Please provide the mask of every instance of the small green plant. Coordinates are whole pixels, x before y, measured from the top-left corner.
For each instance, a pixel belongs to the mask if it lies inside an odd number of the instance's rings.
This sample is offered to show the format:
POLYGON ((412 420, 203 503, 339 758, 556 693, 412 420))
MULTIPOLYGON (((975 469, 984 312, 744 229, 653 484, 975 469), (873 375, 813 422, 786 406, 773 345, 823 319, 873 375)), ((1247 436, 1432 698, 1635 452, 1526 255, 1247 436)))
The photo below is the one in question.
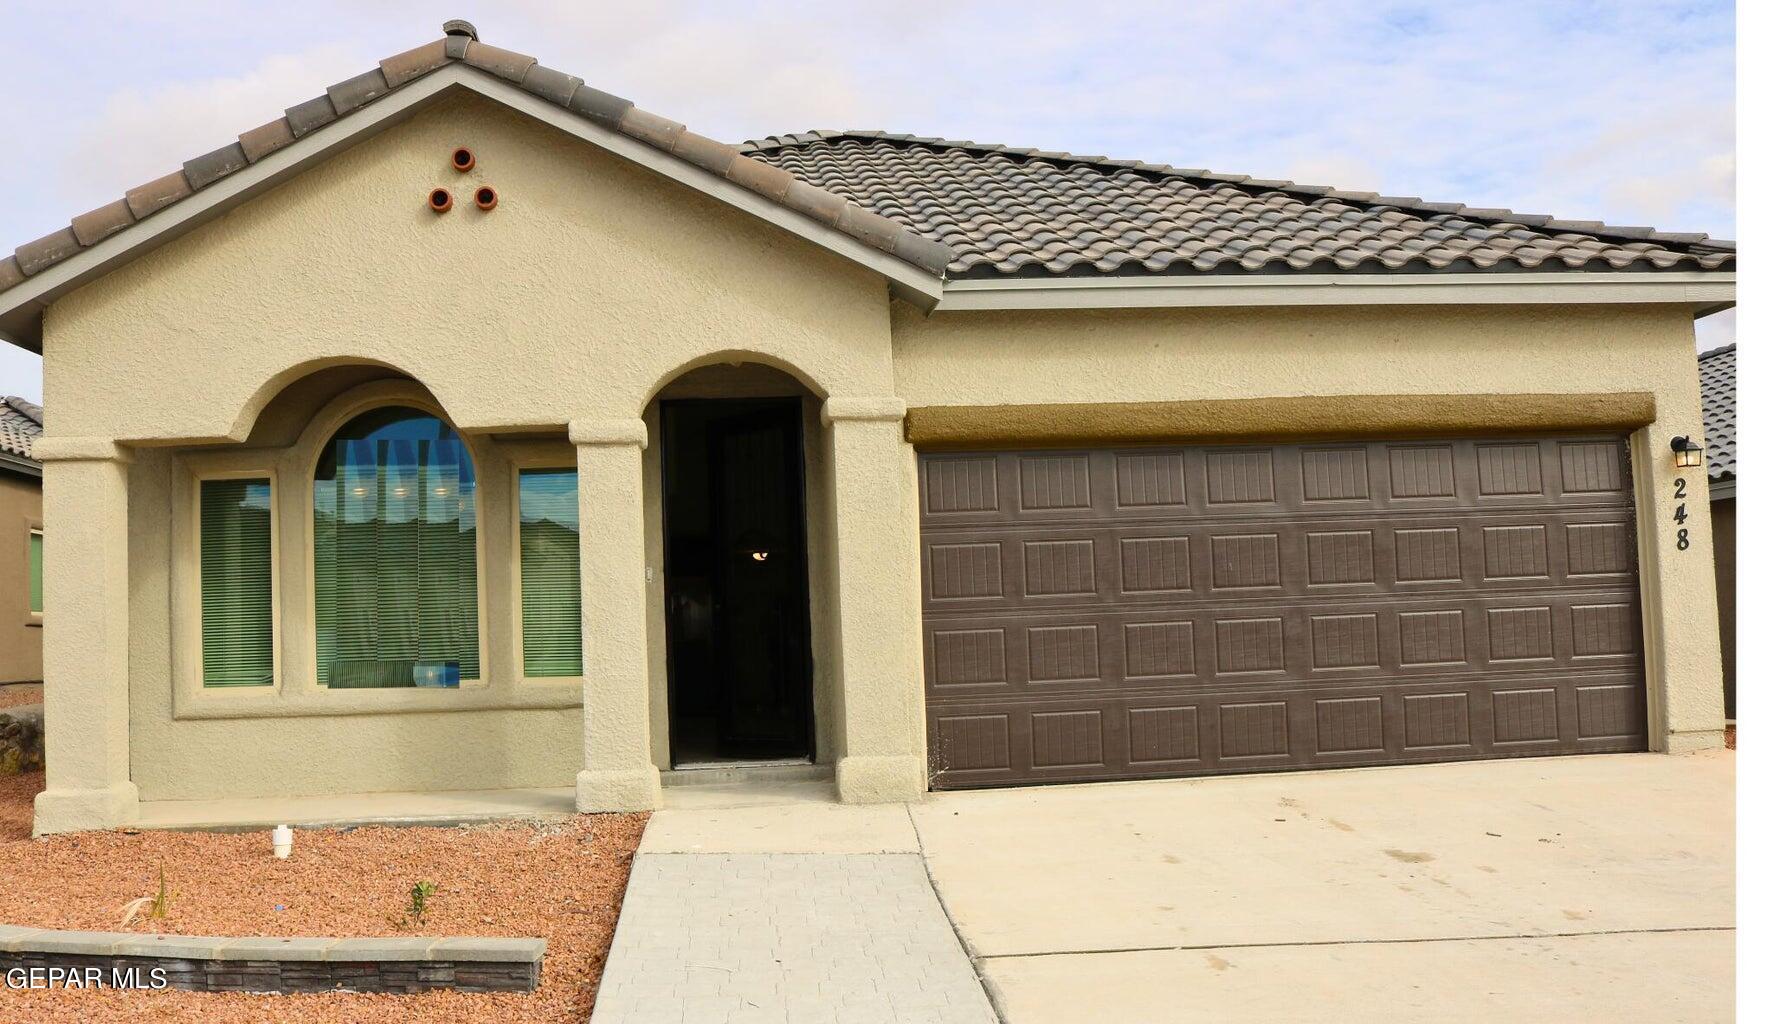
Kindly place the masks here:
POLYGON ((170 913, 172 902, 176 894, 169 889, 163 863, 158 868, 158 887, 155 895, 141 897, 125 905, 121 925, 126 926, 138 916, 145 915, 146 919, 152 921, 160 921, 166 919, 170 913))
POLYGON ((432 882, 422 880, 414 883, 409 892, 409 905, 407 909, 407 916, 414 925, 422 924, 429 908, 429 901, 436 891, 436 885, 432 882))

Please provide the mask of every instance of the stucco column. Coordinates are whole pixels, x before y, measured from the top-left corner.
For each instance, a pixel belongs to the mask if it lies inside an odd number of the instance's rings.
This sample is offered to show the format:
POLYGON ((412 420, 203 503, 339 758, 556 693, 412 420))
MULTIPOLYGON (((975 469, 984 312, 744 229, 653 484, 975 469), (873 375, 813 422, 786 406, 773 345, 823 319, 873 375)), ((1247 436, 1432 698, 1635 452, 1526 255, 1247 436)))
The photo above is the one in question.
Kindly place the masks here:
POLYGON ((647 442, 646 426, 641 419, 574 420, 568 434, 578 451, 583 662, 583 768, 577 775, 576 807, 583 812, 650 810, 660 804, 660 777, 650 753, 649 689, 646 604, 644 503, 641 454, 647 442))
POLYGON ((928 787, 924 751, 916 500, 913 453, 901 434, 906 405, 898 398, 832 397, 823 404, 822 419, 828 428, 832 470, 839 703, 840 756, 835 770, 840 798, 850 804, 920 799, 928 787))
POLYGON ((1676 435, 1703 437, 1696 378, 1677 402, 1661 402, 1659 422, 1634 434, 1631 445, 1640 510, 1638 528, 1647 674, 1650 682, 1649 746, 1653 750, 1680 753, 1723 747, 1725 721, 1707 473, 1705 467, 1677 468, 1669 442, 1676 435), (1688 541, 1684 548, 1679 541, 1684 529, 1688 541), (1677 510, 1685 516, 1677 523, 1677 510))
POLYGON ((112 827, 134 821, 138 812, 138 791, 129 778, 129 656, 128 473, 129 452, 108 439, 48 436, 36 442, 35 456, 43 461, 44 569, 44 681, 46 789, 35 798, 35 833, 40 834, 112 827))

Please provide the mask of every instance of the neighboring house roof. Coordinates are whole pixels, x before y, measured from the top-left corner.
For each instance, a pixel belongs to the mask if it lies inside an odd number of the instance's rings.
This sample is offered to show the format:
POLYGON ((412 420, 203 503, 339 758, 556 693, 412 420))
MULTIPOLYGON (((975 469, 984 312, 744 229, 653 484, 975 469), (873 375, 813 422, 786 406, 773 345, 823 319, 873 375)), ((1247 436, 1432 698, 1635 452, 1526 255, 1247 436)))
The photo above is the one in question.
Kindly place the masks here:
POLYGON ((0 398, 0 463, 28 471, 41 468, 33 456, 34 441, 44 433, 43 407, 19 397, 5 396, 0 398))
POLYGON ((1736 383, 1736 344, 1731 344, 1699 354, 1699 372, 1705 434, 1706 459, 1713 497, 1733 496, 1733 488, 1726 494, 1719 493, 1718 484, 1735 483, 1737 462, 1736 443, 1737 420, 1736 383))
POLYGON ((950 277, 1239 273, 1732 270, 1736 245, 1701 234, 1682 234, 1439 203, 1120 160, 868 131, 820 131, 748 141, 740 149, 953 248, 950 277))

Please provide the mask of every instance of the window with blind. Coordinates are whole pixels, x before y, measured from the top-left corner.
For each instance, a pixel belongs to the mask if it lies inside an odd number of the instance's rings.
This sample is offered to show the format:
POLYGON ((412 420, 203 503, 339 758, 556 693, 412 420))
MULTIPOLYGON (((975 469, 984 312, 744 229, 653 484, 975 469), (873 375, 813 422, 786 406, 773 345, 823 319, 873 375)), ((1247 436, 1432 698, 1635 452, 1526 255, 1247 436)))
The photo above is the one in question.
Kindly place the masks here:
POLYGON ((202 683, 207 687, 267 686, 273 683, 272 542, 271 486, 268 478, 202 480, 199 498, 202 683))
POLYGON ((520 470, 518 491, 523 663, 524 677, 569 677, 582 675, 577 471, 569 469, 520 470))
POLYGON ((28 535, 28 610, 32 613, 40 615, 43 611, 43 546, 44 536, 41 531, 33 530, 28 535))
POLYGON ((472 458, 456 432, 437 417, 416 409, 391 406, 360 415, 341 428, 323 449, 314 480, 315 605, 319 683, 331 688, 452 687, 480 677, 478 617, 476 485, 472 458))

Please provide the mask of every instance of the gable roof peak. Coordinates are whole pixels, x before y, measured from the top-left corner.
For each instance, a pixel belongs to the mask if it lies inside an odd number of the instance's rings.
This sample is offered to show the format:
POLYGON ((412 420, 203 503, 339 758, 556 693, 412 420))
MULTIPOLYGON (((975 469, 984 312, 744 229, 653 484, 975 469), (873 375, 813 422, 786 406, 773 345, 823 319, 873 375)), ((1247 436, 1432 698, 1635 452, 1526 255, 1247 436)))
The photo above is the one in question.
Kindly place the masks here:
MULTIPOLYGON (((5 293, 41 273, 174 206, 323 129, 447 67, 462 66, 500 80, 583 119, 697 167, 836 232, 861 245, 887 255, 939 281, 954 254, 947 246, 731 147, 687 130, 683 124, 638 108, 631 101, 588 86, 581 78, 541 65, 535 57, 482 43, 473 24, 456 18, 443 24, 444 36, 385 59, 367 71, 328 87, 323 94, 288 108, 283 115, 240 135, 234 142, 185 162, 182 168, 128 191, 123 198, 74 218, 71 225, 19 246, 12 255, 0 259, 0 337, 19 338, 7 316, 5 293)), ((47 297, 33 296, 37 315, 47 297)))

